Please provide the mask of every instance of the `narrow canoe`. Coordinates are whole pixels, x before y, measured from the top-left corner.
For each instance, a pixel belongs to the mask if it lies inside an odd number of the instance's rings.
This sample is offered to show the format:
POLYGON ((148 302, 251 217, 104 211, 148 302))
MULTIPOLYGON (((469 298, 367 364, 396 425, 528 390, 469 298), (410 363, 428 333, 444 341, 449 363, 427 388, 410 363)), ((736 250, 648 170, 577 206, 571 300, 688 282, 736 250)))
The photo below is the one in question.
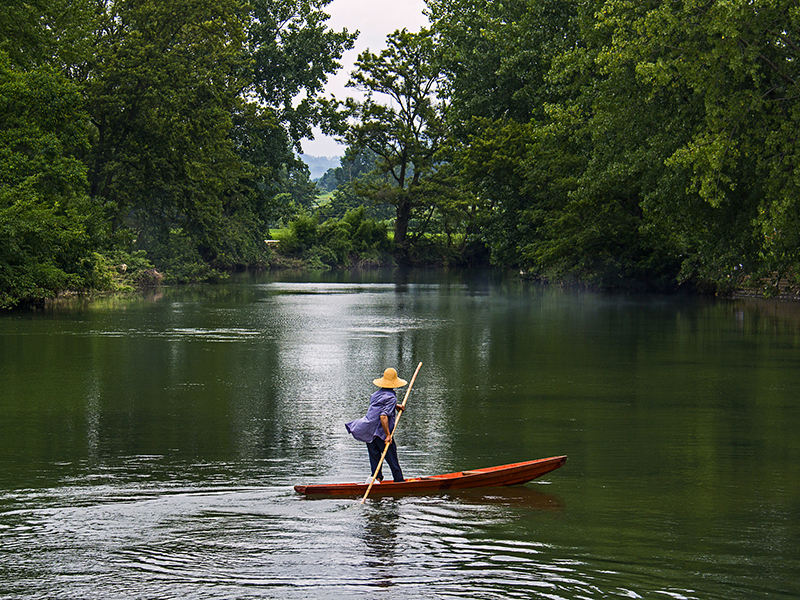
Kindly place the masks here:
MULTIPOLYGON (((495 487, 516 485, 526 483, 560 467, 566 462, 567 456, 553 457, 505 465, 438 475, 407 479, 403 482, 386 481, 374 484, 370 492, 370 496, 409 493, 420 493, 481 487, 495 487)), ((355 496, 362 495, 367 491, 368 483, 336 483, 326 484, 297 485, 293 488, 299 493, 309 495, 344 496, 355 496)))

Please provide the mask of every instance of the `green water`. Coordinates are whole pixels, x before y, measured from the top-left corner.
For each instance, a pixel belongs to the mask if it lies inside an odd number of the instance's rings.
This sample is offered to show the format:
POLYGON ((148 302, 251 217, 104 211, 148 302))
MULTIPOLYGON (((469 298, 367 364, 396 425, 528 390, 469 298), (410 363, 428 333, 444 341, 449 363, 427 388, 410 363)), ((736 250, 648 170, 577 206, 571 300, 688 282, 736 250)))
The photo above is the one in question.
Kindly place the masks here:
POLYGON ((165 289, 141 298, 76 302, 37 313, 0 314, 0 598, 798 598, 800 588, 800 305, 779 302, 616 296, 569 292, 496 276, 434 273, 239 277, 228 285, 165 289), (369 475, 366 448, 348 436, 342 423, 363 415, 374 378, 393 365, 408 380, 419 361, 423 364, 396 436, 405 476, 432 474, 566 454, 566 466, 527 486, 367 501, 303 498, 292 490, 296 483, 362 481, 369 475))

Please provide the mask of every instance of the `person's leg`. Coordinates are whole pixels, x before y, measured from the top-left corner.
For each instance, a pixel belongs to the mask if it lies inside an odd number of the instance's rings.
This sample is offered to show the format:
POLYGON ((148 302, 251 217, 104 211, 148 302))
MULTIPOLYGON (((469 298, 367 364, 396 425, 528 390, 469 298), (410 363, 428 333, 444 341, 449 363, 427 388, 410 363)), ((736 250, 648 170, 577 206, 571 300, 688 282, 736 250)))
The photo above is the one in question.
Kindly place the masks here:
MULTIPOLYGON (((368 451, 371 468, 370 473, 370 478, 374 473, 380 461, 381 456, 383 452, 384 442, 381 438, 375 437, 371 442, 367 443, 367 447, 368 451)), ((378 473, 376 478, 377 482, 383 480, 382 469, 378 473)))
POLYGON ((397 446, 394 440, 393 440, 386 454, 385 461, 390 466, 393 476, 394 482, 402 482, 404 479, 399 463, 397 452, 397 446))

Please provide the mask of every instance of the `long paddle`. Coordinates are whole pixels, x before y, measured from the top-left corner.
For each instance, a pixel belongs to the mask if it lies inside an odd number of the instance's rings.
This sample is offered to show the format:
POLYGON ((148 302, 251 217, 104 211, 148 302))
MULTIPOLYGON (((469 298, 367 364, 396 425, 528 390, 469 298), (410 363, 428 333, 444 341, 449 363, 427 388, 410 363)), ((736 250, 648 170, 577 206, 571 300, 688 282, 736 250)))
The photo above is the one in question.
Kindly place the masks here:
MULTIPOLYGON (((386 444, 379 462, 374 473, 371 478, 369 485, 360 503, 364 504, 377 477, 377 475, 380 471, 390 444, 386 444)), ((421 361, 417 367, 408 388, 401 406, 404 408, 417 375, 422 365, 421 361)), ((392 438, 394 438, 394 433, 396 429, 403 411, 402 410, 397 414, 394 426, 391 433, 392 438)))

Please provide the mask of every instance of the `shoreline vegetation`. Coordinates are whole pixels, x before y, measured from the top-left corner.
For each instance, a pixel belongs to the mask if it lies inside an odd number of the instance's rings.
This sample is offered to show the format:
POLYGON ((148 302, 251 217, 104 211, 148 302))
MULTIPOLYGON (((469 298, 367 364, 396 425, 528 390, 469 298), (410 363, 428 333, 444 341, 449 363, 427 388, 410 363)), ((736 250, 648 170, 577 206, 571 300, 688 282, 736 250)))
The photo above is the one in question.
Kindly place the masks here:
POLYGON ((800 11, 795 0, 647 3, 589 0, 494 1, 490 0, 424 0, 430 27, 391 32, 382 48, 359 53, 347 85, 360 93, 341 100, 321 93, 359 33, 329 28, 328 0, 52 0, 0 5, 0 310, 39 305, 60 295, 134 289, 150 285, 223 281, 231 272, 284 267, 318 269, 492 266, 535 280, 599 290, 798 298, 800 294, 800 38, 800 11), (316 130, 336 137, 346 148, 338 163, 313 180, 326 164, 304 155, 302 145, 316 130))

